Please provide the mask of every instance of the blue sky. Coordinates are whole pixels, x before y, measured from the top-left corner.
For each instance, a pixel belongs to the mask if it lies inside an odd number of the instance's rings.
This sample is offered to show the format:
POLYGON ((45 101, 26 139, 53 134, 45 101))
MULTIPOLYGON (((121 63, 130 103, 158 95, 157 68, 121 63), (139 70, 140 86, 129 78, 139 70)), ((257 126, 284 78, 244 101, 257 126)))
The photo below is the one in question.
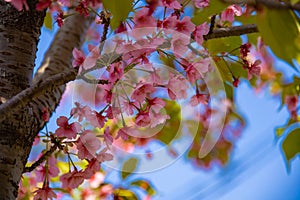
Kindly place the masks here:
MULTIPOLYGON (((154 172, 131 176, 132 179, 141 177, 142 176, 150 180, 158 191, 158 194, 155 199, 162 199, 166 200, 171 199, 217 199, 228 200, 241 199, 245 200, 262 199, 282 200, 281 199, 295 200, 300 199, 300 192, 299 188, 300 182, 300 163, 299 159, 295 159, 289 172, 287 170, 280 146, 280 141, 275 141, 274 132, 275 127, 283 124, 287 120, 288 114, 285 108, 279 111, 279 98, 275 99, 269 95, 267 91, 263 91, 257 94, 250 88, 246 82, 242 82, 242 84, 238 87, 236 99, 238 109, 244 115, 247 120, 247 126, 241 137, 237 142, 236 147, 233 152, 230 163, 225 168, 214 168, 210 171, 206 171, 198 169, 193 166, 182 157, 171 165, 154 172)), ((43 58, 43 55, 50 44, 54 32, 49 32, 43 28, 38 50, 39 49, 36 62, 38 66, 43 58)), ((277 62, 280 68, 290 75, 294 73, 288 66, 281 62, 277 62)), ((64 108, 60 107, 54 117, 64 111, 64 108)), ((55 121, 51 120, 50 127, 55 125, 55 121)), ((115 175, 111 175, 112 180, 115 175)))

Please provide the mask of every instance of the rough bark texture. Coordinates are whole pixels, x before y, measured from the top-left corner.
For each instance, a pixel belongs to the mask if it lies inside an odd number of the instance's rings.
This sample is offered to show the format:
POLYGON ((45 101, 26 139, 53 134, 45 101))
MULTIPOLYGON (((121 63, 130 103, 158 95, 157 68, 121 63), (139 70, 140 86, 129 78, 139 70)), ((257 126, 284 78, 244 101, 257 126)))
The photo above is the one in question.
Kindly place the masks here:
MULTIPOLYGON (((15 95, 27 88, 32 84, 32 76, 39 35, 45 13, 35 11, 35 1, 28 2, 31 10, 19 12, 9 4, 0 0, 0 104, 4 103, 15 95)), ((33 99, 27 106, 13 114, 6 117, 4 121, 0 123, 0 199, 16 199, 18 192, 18 185, 33 143, 34 138, 44 125, 44 123, 41 118, 42 108, 45 107, 49 109, 50 113, 54 111, 59 102, 65 87, 65 85, 54 90, 50 88, 38 97, 33 99)), ((81 45, 86 31, 92 21, 91 18, 87 19, 81 16, 75 15, 68 18, 64 27, 60 30, 55 38, 53 43, 45 56, 43 64, 33 82, 42 81, 51 76, 59 73, 65 69, 71 67, 72 53, 72 49, 81 45)))
MULTIPOLYGON (((38 40, 40 33, 40 27, 42 26, 45 13, 34 11, 36 1, 28 2, 30 10, 19 12, 9 4, 1 0, 0 3, 0 103, 3 103, 24 89, 30 86, 31 80, 38 40)), ((28 108, 24 108, 17 113, 8 117, 0 125, 0 199, 14 199, 17 197, 19 181, 30 150, 31 149, 27 147, 33 143, 27 139, 33 126, 39 127, 35 120, 30 120, 33 116, 28 108), (26 122, 31 121, 31 123, 26 122)))

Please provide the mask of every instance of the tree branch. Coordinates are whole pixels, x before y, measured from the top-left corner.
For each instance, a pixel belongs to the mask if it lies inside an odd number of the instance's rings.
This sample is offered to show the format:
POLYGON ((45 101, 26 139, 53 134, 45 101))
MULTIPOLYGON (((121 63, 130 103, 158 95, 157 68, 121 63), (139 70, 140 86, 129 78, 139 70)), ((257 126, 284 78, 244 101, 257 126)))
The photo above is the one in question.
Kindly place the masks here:
MULTIPOLYGON (((20 109, 26 105, 34 99, 45 93, 45 91, 50 91, 58 88, 58 87, 76 79, 76 77, 85 81, 89 83, 96 84, 107 84, 107 81, 103 80, 93 80, 87 79, 84 75, 77 75, 78 68, 71 68, 66 70, 47 78, 44 80, 36 83, 32 86, 24 90, 3 104, 0 105, 0 122, 6 119, 6 115, 7 116, 15 112, 20 109)), ((204 38, 206 40, 217 38, 233 36, 238 36, 243 34, 247 34, 251 33, 258 32, 258 30, 255 24, 251 24, 249 25, 237 26, 235 27, 214 29, 212 33, 205 35, 204 38)), ((115 61, 119 61, 118 57, 115 61)))
POLYGON ((59 146, 59 143, 56 143, 45 153, 36 161, 29 167, 25 167, 23 170, 23 173, 31 172, 32 171, 45 161, 59 146))
POLYGON ((258 32, 257 26, 254 24, 248 24, 250 25, 245 25, 232 27, 228 28, 221 28, 215 29, 210 33, 206 35, 203 36, 205 40, 207 40, 217 38, 235 36, 239 36, 244 34, 248 34, 258 32))
POLYGON ((290 9, 300 11, 300 4, 294 4, 294 5, 288 2, 283 2, 272 0, 223 0, 224 2, 232 4, 246 4, 255 6, 258 5, 263 5, 269 8, 278 9, 290 9))

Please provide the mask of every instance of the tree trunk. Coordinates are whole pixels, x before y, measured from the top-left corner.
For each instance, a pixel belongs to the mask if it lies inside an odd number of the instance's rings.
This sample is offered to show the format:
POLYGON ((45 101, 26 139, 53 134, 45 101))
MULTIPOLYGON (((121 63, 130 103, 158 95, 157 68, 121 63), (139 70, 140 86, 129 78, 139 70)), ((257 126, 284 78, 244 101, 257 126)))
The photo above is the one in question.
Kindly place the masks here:
MULTIPOLYGON (((45 12, 39 12, 35 11, 35 7, 36 1, 28 1, 30 11, 18 11, 8 3, 0 0, 0 104, 4 103, 12 97, 32 84, 33 67, 37 49, 37 45, 40 34, 40 29, 43 23, 45 12)), ((5 120, 0 124, 0 199, 16 199, 18 192, 18 187, 21 176, 31 149, 34 138, 45 124, 41 118, 41 111, 43 107, 49 108, 50 113, 54 111, 59 102, 65 86, 52 90, 47 91, 39 97, 35 99, 25 107, 12 115, 6 116, 5 120)), ((67 68, 71 67, 72 53, 72 49, 81 45, 85 34, 93 18, 85 18, 75 14, 67 19, 64 26, 59 30, 53 43, 46 54, 42 65, 34 79, 34 82, 39 82, 52 75, 59 73, 67 68)))
MULTIPOLYGON (((0 103, 4 103, 13 96, 31 85, 32 75, 37 47, 38 39, 40 35, 40 29, 43 23, 45 12, 36 12, 35 7, 36 1, 29 2, 30 11, 18 11, 10 4, 1 0, 0 3, 0 103)), ((27 107, 16 113, 6 118, 0 125, 0 199, 16 199, 18 192, 18 186, 30 149, 26 147, 32 144, 32 141, 28 140, 28 136, 31 132, 32 126, 39 126, 38 123, 26 123, 33 114, 27 107)))

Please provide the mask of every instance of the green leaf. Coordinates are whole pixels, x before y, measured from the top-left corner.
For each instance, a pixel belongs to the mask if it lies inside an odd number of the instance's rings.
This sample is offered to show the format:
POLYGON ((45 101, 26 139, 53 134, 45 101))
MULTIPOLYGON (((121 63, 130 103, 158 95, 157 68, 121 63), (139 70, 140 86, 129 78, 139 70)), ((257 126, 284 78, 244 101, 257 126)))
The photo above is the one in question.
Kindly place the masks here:
POLYGON ((165 100, 166 103, 165 108, 166 112, 170 117, 171 118, 167 120, 160 132, 155 135, 155 138, 167 145, 171 143, 172 140, 180 135, 179 129, 181 121, 181 110, 180 105, 175 102, 176 101, 171 101, 165 100))
POLYGON ((300 154, 300 128, 299 128, 292 130, 287 136, 284 140, 282 144, 282 148, 284 152, 286 158, 289 163, 291 159, 293 159, 299 152, 300 154))
POLYGON ((279 127, 275 129, 276 135, 278 137, 279 137, 283 134, 285 129, 287 128, 285 127, 279 127))
POLYGON ((156 193, 156 192, 147 180, 137 180, 131 183, 132 186, 136 186, 140 188, 145 191, 146 191, 147 194, 151 196, 155 195, 156 193))
POLYGON ((114 199, 127 200, 138 200, 138 199, 135 193, 129 190, 124 189, 120 188, 118 190, 117 188, 114 192, 114 199))
POLYGON ((53 25, 52 18, 52 17, 49 11, 46 13, 46 15, 44 19, 44 25, 47 29, 52 30, 53 25))
MULTIPOLYGON (((204 41, 203 45, 206 49, 207 48, 211 55, 214 55, 225 52, 229 52, 241 46, 242 45, 242 41, 240 37, 238 36, 232 36, 234 37, 229 37, 213 39, 206 41, 204 41)), ((232 54, 230 55, 239 55, 239 51, 234 51, 230 53, 232 54)))
POLYGON ((270 47, 276 56, 284 60, 293 66, 292 60, 300 57, 300 50, 297 44, 299 41, 299 31, 297 26, 297 22, 291 11, 282 9, 283 10, 276 10, 271 9, 269 10, 265 8, 263 11, 258 13, 256 22, 259 30, 265 43, 270 46, 270 47))
POLYGON ((207 21, 208 21, 210 16, 215 15, 220 13, 225 9, 226 9, 229 4, 224 3, 223 1, 217 0, 210 0, 209 6, 205 8, 201 9, 196 9, 194 15, 191 20, 195 25, 198 25, 203 23, 207 21))
POLYGON ((134 172, 136 168, 138 163, 138 159, 136 158, 129 158, 128 160, 124 162, 122 169, 122 174, 121 172, 122 179, 125 179, 134 172))
POLYGON ((103 0, 102 2, 105 9, 109 10, 113 16, 110 22, 111 28, 113 30, 117 28, 120 24, 123 21, 127 18, 129 13, 131 12, 133 8, 132 7, 133 0, 103 0))
POLYGON ((221 59, 220 60, 216 60, 215 62, 218 70, 221 75, 222 78, 224 82, 232 82, 233 78, 231 73, 228 67, 225 62, 226 62, 225 60, 221 59))

